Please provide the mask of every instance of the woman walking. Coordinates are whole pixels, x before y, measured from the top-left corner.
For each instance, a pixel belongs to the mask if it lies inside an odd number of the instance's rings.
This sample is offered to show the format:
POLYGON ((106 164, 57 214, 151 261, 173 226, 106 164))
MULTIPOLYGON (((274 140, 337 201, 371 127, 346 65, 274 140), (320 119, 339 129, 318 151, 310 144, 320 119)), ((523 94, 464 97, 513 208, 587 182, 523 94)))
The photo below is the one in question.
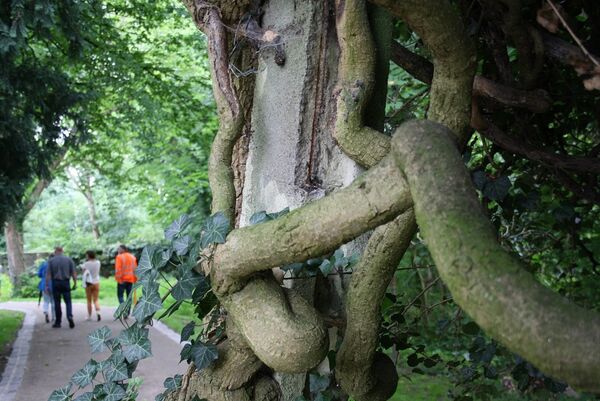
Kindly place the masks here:
POLYGON ((99 300, 99 281, 100 263, 97 259, 94 251, 89 250, 86 252, 87 260, 83 265, 83 271, 87 303, 88 316, 87 320, 91 320, 92 312, 92 301, 94 304, 97 317, 97 322, 101 320, 99 300))

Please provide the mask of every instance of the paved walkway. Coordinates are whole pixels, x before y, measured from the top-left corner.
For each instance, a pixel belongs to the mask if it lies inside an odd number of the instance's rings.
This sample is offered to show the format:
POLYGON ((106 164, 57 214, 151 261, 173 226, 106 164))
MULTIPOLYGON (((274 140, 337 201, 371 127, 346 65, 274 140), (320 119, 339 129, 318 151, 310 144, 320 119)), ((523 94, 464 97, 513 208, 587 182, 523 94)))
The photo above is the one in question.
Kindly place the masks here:
MULTIPOLYGON (((23 326, 13 347, 13 351, 0 382, 0 401, 46 401, 53 390, 68 383, 73 373, 82 367, 92 356, 87 340, 87 335, 94 330, 106 324, 112 331, 114 337, 122 328, 121 323, 112 319, 114 308, 104 308, 101 322, 91 322, 85 321, 87 314, 85 304, 73 304, 75 325, 75 329, 69 329, 66 320, 61 329, 53 329, 50 324, 46 324, 41 310, 34 302, 0 302, 0 309, 20 310, 27 313, 23 326)), ((187 367, 186 363, 179 364, 179 356, 180 346, 177 341, 177 336, 163 325, 150 329, 153 357, 140 361, 134 376, 145 378, 140 390, 139 401, 153 401, 156 394, 162 391, 164 379, 177 373, 183 373, 187 367)), ((108 353, 92 355, 97 360, 103 360, 108 353)))

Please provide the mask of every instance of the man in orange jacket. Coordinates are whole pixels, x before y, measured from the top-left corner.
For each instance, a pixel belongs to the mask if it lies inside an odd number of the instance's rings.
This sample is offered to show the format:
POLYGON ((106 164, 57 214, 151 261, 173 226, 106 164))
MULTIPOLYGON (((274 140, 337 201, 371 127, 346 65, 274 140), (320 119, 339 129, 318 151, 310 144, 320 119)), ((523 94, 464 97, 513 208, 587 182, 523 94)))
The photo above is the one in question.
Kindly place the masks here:
MULTIPOLYGON (((115 260, 115 278, 118 284, 117 289, 118 300, 120 304, 124 302, 123 296, 125 292, 128 298, 131 292, 133 283, 137 281, 135 274, 135 270, 137 266, 137 261, 134 255, 130 253, 125 245, 120 245, 118 248, 118 253, 115 260)), ((127 318, 129 311, 127 311, 124 318, 127 318)))

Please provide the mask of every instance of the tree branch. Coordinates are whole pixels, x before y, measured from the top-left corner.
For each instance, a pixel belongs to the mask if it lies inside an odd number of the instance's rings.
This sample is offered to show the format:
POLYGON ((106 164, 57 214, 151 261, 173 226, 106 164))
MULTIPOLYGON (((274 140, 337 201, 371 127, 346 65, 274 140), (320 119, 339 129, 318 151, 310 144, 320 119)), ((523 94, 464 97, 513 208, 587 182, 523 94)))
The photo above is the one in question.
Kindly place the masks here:
POLYGON ((416 225, 413 211, 410 209, 389 223, 377 228, 373 233, 359 263, 355 268, 347 294, 346 310, 347 322, 343 341, 336 358, 336 378, 343 389, 358 401, 367 401, 387 400, 396 390, 397 378, 396 369, 389 357, 376 352, 379 341, 379 329, 381 317, 380 305, 390 281, 393 277, 397 266, 409 245, 416 230, 416 225))
POLYGON ((600 174, 600 159, 557 154, 550 150, 539 149, 515 138, 505 133, 498 127, 482 115, 477 105, 474 105, 471 126, 497 145, 509 152, 525 156, 529 159, 542 163, 553 168, 563 169, 586 173, 591 173, 600 174))
MULTIPOLYGON (((523 108, 536 113, 542 113, 548 111, 551 106, 551 100, 547 92, 543 90, 533 90, 535 91, 522 90, 504 85, 493 81, 482 76, 475 76, 473 86, 473 92, 474 96, 481 96, 492 100, 500 104, 512 107, 523 108)), ((433 76, 433 64, 423 57, 412 52, 394 40, 392 43, 392 61, 417 79, 425 83, 430 84, 433 76)))
POLYGON ((448 287, 454 299, 477 323, 485 332, 546 373, 566 382, 575 388, 584 391, 600 392, 598 377, 600 369, 600 314, 583 309, 543 286, 515 259, 498 244, 494 230, 484 212, 473 188, 470 176, 447 130, 429 122, 410 122, 399 128, 392 144, 392 153, 406 175, 414 202, 417 221, 443 281, 448 287))
POLYGON ((457 135, 459 143, 464 144, 467 138, 471 111, 471 96, 476 63, 475 47, 467 34, 460 15, 453 5, 449 1, 431 0, 406 0, 402 1, 388 0, 372 0, 370 1, 387 9, 397 17, 406 21, 412 30, 417 33, 433 56, 434 68, 430 97, 430 108, 428 114, 428 119, 441 123, 447 126, 457 135))

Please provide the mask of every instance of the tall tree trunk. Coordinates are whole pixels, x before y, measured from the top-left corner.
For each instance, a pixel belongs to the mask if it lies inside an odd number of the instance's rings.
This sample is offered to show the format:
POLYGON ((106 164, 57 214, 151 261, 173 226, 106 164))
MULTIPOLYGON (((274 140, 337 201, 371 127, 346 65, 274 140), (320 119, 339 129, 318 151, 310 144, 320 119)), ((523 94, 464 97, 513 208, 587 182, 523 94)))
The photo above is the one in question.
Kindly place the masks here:
POLYGON ((85 186, 83 193, 86 199, 88 206, 88 212, 93 235, 95 240, 99 240, 101 236, 97 220, 97 214, 96 210, 95 201, 90 183, 88 180, 88 185, 85 186))
POLYGON ((6 242, 9 273, 13 286, 13 291, 20 286, 20 275, 25 272, 26 269, 24 257, 24 249, 22 229, 22 223, 18 221, 13 215, 7 221, 5 225, 4 231, 6 242))
MULTIPOLYGON (((233 160, 237 203, 235 214, 238 218, 240 227, 249 225, 251 216, 259 211, 276 212, 286 208, 294 209, 352 183, 359 174, 365 170, 339 147, 332 133, 336 128, 337 110, 335 99, 337 91, 339 50, 333 0, 294 2, 283 0, 271 0, 263 4, 261 26, 276 35, 281 34, 281 40, 285 45, 285 64, 275 46, 265 46, 260 50, 250 112, 244 119, 249 126, 250 138, 243 134, 236 149, 248 149, 244 156, 236 155, 233 160), (237 162, 237 158, 246 159, 244 164, 237 162)), ((230 399, 245 399, 237 389, 241 384, 220 391, 207 385, 207 380, 214 383, 216 371, 227 377, 227 355, 223 363, 208 375, 200 373, 189 374, 179 399, 192 399, 194 395, 211 400, 230 399)), ((320 285, 320 292, 325 291, 327 302, 315 306, 335 320, 344 318, 344 293, 348 286, 348 280, 341 275, 332 277, 320 285)), ((383 124, 387 79, 388 51, 382 50, 379 58, 376 101, 369 105, 369 124, 379 129, 383 124)), ((306 373, 274 373, 281 401, 293 401, 302 395, 306 382, 306 373)), ((292 287, 311 303, 315 301, 315 282, 310 280, 285 280, 286 287, 292 287)), ((365 246, 368 235, 343 247, 347 254, 359 251, 365 246)), ((218 106, 221 102, 231 104, 221 84, 215 91, 218 106)), ((232 127, 219 109, 221 117, 220 136, 232 127)), ((224 80, 218 74, 218 58, 213 63, 213 81, 224 80)), ((374 12, 380 23, 379 28, 385 28, 386 17, 374 12)), ((385 37, 384 42, 389 46, 390 40, 385 29, 379 29, 385 37)), ((235 25, 233 21, 226 21, 228 15, 222 7, 223 22, 235 25)), ((341 336, 334 327, 330 332, 333 338, 341 336)), ((213 199, 213 212, 220 209, 214 205, 224 203, 213 199)), ((326 363, 318 368, 325 373, 330 369, 326 363)), ((255 394, 250 400, 264 400, 255 394)), ((213 143, 213 158, 218 150, 213 143)), ((232 163, 226 160, 224 171, 232 163)), ((207 24, 204 19, 198 25, 207 24)), ((215 143, 222 144, 218 137, 215 143)))

